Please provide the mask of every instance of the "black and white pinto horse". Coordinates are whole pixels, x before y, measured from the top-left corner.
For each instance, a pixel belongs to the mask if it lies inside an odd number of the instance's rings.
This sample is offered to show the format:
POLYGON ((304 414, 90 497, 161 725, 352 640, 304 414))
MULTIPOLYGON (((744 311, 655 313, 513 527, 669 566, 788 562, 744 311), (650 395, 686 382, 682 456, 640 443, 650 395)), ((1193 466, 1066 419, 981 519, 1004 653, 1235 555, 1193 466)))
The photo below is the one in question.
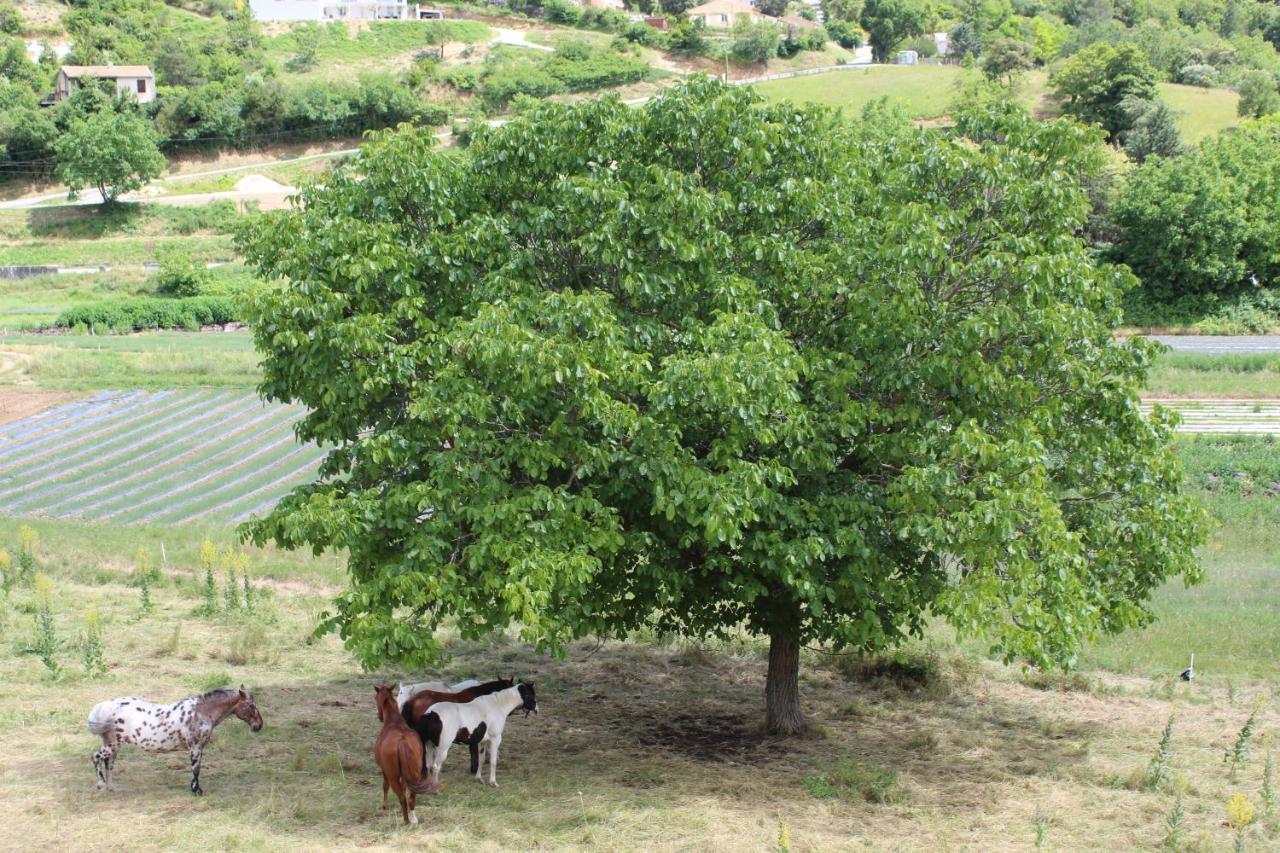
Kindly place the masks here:
POLYGON ((263 721, 250 692, 242 686, 238 690, 226 689, 216 690, 166 705, 149 702, 132 697, 124 697, 99 703, 93 707, 88 717, 89 732, 102 736, 103 746, 93 754, 98 790, 111 786, 116 753, 121 743, 133 744, 148 752, 167 752, 185 749, 189 751, 192 776, 190 787, 194 795, 202 795, 199 778, 202 753, 214 730, 228 716, 233 715, 247 723, 255 733, 263 727, 263 721))
POLYGON ((526 717, 531 713, 538 714, 538 708, 533 683, 517 683, 510 687, 490 694, 479 696, 466 703, 440 702, 431 705, 424 718, 424 761, 431 775, 432 781, 439 782, 440 772, 451 746, 460 734, 465 741, 471 735, 480 735, 479 758, 474 768, 477 780, 483 781, 483 765, 487 753, 489 764, 489 785, 497 788, 496 775, 499 748, 508 716, 522 707, 526 717))

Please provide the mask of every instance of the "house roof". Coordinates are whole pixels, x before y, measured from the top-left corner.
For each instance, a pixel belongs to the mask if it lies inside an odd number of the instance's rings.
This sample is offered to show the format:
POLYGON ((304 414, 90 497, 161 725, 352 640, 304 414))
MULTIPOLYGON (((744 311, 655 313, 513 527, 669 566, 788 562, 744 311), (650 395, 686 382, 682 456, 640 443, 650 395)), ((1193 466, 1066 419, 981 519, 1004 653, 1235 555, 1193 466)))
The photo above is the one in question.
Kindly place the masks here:
POLYGON ((729 14, 739 15, 750 14, 763 17, 760 12, 749 3, 744 0, 711 0, 703 4, 686 10, 686 17, 692 17, 700 15, 729 14))
POLYGON ((65 65, 59 70, 69 78, 92 77, 114 78, 123 77, 152 77, 154 72, 146 65, 95 65, 87 66, 65 65))
POLYGON ((815 22, 799 15, 784 15, 776 19, 785 24, 802 29, 814 29, 819 25, 815 22))

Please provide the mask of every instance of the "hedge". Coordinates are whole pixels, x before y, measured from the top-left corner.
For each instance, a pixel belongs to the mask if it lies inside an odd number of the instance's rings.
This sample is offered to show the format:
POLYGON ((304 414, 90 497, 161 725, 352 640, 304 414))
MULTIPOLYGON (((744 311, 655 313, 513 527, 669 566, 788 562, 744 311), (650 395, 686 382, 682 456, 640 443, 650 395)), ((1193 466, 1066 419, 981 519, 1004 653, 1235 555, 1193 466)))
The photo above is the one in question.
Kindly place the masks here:
POLYGON ((54 326, 61 328, 84 327, 95 333, 117 333, 155 329, 198 329, 204 325, 223 324, 237 321, 239 317, 237 299, 210 295, 181 298, 151 298, 147 297, 107 300, 90 305, 71 308, 65 311, 56 319, 54 326))

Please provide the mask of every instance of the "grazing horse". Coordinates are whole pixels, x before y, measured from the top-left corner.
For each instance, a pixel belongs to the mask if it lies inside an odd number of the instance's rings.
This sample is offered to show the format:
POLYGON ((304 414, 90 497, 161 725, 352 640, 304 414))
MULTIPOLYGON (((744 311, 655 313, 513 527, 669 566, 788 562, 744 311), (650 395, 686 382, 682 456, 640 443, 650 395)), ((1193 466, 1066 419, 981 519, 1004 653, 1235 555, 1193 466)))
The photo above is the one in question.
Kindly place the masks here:
MULTIPOLYGON (((526 718, 529 713, 539 713, 533 684, 517 683, 505 689, 478 697, 467 703, 438 702, 431 706, 423 720, 427 754, 432 778, 438 779, 440 771, 452 743, 466 732, 483 732, 479 739, 488 755, 490 773, 489 784, 497 788, 496 769, 499 748, 508 715, 523 707, 526 718)), ((482 780, 478 762, 474 762, 472 771, 478 780, 482 780)))
POLYGON ((480 681, 469 679, 450 686, 441 681, 431 681, 407 684, 402 682, 397 685, 397 693, 396 700, 398 705, 403 706, 406 701, 417 693, 428 690, 438 692, 457 693, 467 688, 481 685, 480 681))
POLYGON ((406 725, 389 686, 375 687, 375 698, 379 719, 384 724, 374 745, 374 756, 383 774, 383 810, 388 808, 387 792, 389 787, 395 790, 401 805, 403 821, 406 825, 419 823, 416 814, 416 794, 438 794, 442 786, 423 776, 422 743, 417 734, 406 725))
POLYGON ((99 703, 93 707, 88 717, 89 732, 102 736, 103 747, 93 754, 98 789, 110 787, 116 753, 121 743, 133 744, 149 752, 164 752, 189 749, 192 777, 190 788, 193 795, 202 795, 199 778, 202 753, 214 730, 226 717, 234 715, 248 724, 254 732, 261 730, 263 721, 250 692, 242 685, 238 690, 222 689, 187 698, 168 705, 157 704, 131 697, 124 697, 99 703))
MULTIPOLYGON (((451 702, 464 703, 469 702, 479 696, 490 694, 513 686, 514 680, 499 679, 484 683, 476 683, 459 691, 449 692, 422 690, 416 692, 402 704, 402 713, 406 723, 418 733, 426 748, 427 732, 424 726, 424 717, 429 708, 439 702, 451 702)), ((478 774, 480 761, 479 746, 484 737, 484 726, 477 731, 459 731, 456 742, 469 744, 471 765, 470 774, 478 774)))

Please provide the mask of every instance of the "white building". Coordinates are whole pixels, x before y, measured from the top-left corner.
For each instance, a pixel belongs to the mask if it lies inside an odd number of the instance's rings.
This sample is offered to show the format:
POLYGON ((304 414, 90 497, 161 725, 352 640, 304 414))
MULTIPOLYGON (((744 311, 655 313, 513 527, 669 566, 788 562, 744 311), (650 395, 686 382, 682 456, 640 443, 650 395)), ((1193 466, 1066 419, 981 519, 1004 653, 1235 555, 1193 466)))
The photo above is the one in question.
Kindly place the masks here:
POLYGON ((88 78, 112 80, 118 93, 131 95, 143 104, 154 101, 156 97, 154 75, 148 66, 120 65, 109 64, 100 66, 79 66, 65 65, 61 67, 56 78, 54 101, 60 101, 66 99, 80 86, 83 79, 88 78))
POLYGON ((409 3, 404 0, 250 0, 250 7, 256 20, 263 21, 385 20, 408 20, 418 18, 418 5, 409 3))

